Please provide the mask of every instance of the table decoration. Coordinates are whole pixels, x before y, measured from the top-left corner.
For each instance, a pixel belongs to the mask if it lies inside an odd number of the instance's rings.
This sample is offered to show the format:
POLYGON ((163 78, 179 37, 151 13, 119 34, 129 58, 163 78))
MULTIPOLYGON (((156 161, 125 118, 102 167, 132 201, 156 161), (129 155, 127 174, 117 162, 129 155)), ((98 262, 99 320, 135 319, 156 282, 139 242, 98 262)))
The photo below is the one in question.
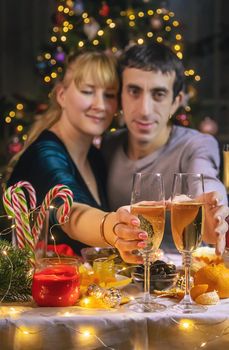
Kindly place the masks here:
POLYGON ((33 276, 32 289, 32 295, 35 302, 40 306, 71 306, 76 304, 76 302, 79 298, 80 290, 79 292, 80 281, 80 277, 78 269, 78 260, 73 258, 63 258, 60 257, 56 258, 47 258, 41 259, 37 262, 35 271, 33 276))

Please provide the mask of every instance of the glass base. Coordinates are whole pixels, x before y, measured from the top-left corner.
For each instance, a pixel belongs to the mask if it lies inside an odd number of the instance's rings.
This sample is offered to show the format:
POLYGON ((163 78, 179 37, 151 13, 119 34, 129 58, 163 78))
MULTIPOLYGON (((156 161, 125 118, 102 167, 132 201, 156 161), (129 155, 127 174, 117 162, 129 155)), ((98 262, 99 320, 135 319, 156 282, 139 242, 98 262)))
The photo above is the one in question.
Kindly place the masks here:
POLYGON ((163 304, 162 304, 155 302, 155 299, 150 297, 146 299, 143 297, 139 298, 137 298, 133 301, 126 305, 126 309, 127 308, 132 311, 134 311, 140 313, 151 312, 155 312, 164 311, 167 307, 163 304))
POLYGON ((170 310, 176 311, 176 312, 180 313, 189 314, 198 313, 202 313, 206 311, 207 311, 207 307, 206 307, 202 305, 196 304, 195 302, 189 301, 181 301, 181 302, 171 307, 170 310))

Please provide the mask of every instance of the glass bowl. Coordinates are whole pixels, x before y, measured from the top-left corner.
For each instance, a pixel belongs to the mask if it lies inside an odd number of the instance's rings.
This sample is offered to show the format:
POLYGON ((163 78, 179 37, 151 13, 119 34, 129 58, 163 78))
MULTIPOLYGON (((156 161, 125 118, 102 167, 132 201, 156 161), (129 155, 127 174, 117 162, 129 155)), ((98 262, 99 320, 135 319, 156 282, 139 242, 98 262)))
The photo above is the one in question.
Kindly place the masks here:
MULTIPOLYGON (((179 278, 179 272, 174 272, 176 273, 168 274, 165 276, 161 276, 160 274, 154 275, 151 274, 150 286, 150 290, 151 294, 154 290, 166 290, 175 287, 177 282, 179 278)), ((132 280, 135 284, 140 286, 143 287, 144 285, 144 275, 145 274, 141 273, 134 272, 131 274, 132 280)))

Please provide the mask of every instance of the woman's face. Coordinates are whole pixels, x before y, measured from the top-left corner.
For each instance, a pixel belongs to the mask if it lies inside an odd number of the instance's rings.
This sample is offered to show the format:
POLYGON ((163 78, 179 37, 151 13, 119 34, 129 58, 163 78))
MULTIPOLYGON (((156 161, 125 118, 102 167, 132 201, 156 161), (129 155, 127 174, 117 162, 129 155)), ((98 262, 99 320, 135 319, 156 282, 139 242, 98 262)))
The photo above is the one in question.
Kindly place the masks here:
POLYGON ((106 88, 99 86, 91 78, 85 78, 77 88, 73 80, 68 87, 60 87, 57 93, 57 99, 62 108, 61 120, 66 127, 68 124, 85 135, 96 136, 100 135, 108 128, 117 109, 118 104, 117 95, 117 88, 106 88))

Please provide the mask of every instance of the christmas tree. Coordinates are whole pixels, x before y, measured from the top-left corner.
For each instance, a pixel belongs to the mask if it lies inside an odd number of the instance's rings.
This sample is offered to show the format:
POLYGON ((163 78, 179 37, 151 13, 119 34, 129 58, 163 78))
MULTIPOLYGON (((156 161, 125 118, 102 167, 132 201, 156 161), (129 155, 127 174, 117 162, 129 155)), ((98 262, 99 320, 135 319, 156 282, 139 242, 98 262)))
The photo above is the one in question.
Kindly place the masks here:
MULTIPOLYGON (((20 150, 27 137, 27 131, 35 116, 47 108, 48 94, 63 70, 66 56, 72 52, 94 48, 119 56, 125 48, 133 44, 139 45, 152 40, 170 46, 179 58, 185 61, 183 37, 181 31, 181 25, 175 14, 166 7, 166 1, 144 0, 124 0, 120 1, 114 0, 99 1, 81 0, 56 0, 56 10, 52 17, 53 25, 49 41, 38 54, 36 64, 37 71, 41 78, 40 85, 45 97, 43 101, 18 101, 15 106, 8 105, 6 100, 1 104, 2 108, 0 112, 4 120, 4 129, 3 133, 4 147, 7 145, 5 161, 20 150)), ((193 125, 191 115, 191 109, 188 103, 189 99, 196 96, 194 84, 200 80, 200 76, 196 74, 194 70, 190 68, 185 71, 186 76, 191 82, 184 101, 184 111, 177 114, 176 121, 185 126, 193 125)))

